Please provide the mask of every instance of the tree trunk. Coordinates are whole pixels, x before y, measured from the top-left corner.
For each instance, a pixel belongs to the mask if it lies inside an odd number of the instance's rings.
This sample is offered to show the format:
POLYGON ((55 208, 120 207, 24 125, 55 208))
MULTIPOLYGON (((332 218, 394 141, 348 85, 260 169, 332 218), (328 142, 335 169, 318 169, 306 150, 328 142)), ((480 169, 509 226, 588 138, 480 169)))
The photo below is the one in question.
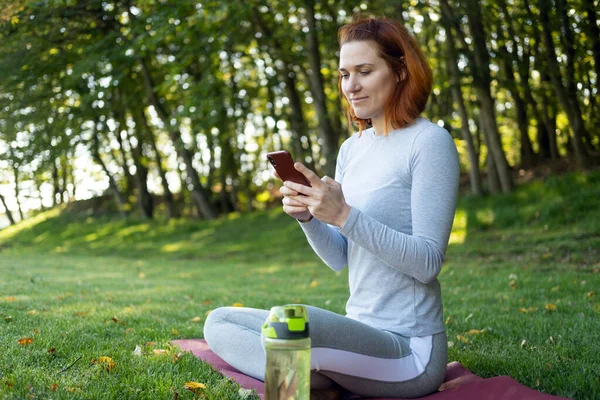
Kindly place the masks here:
POLYGON ((19 166, 20 165, 17 164, 13 165, 13 173, 15 184, 15 198, 17 205, 20 218, 20 221, 23 221, 25 219, 24 216, 21 203, 19 197, 20 199, 20 189, 19 185, 20 181, 19 172, 19 166))
POLYGON ((122 217, 126 217, 125 208, 125 200, 121 192, 120 192, 112 175, 103 161, 100 154, 99 147, 99 139, 96 124, 92 132, 92 155, 94 159, 101 167, 104 172, 107 176, 109 181, 109 190, 113 195, 117 204, 117 208, 122 217))
POLYGON ((491 153, 501 186, 502 192, 507 193, 511 192, 514 186, 510 169, 501 142, 495 115, 495 103, 490 90, 491 78, 489 69, 490 59, 485 40, 486 37, 482 17, 479 0, 469 0, 466 8, 468 17, 468 22, 471 32, 474 49, 474 56, 475 64, 472 69, 474 82, 480 107, 480 111, 482 126, 487 139, 488 150, 491 153))
POLYGON ((271 39, 269 46, 273 49, 275 54, 281 62, 282 66, 281 70, 278 70, 280 76, 284 81, 287 96, 290 102, 290 107, 291 111, 289 117, 291 135, 292 137, 293 155, 298 161, 302 161, 308 167, 314 171, 314 158, 312 154, 312 147, 307 129, 307 125, 304 118, 304 114, 302 104, 298 93, 296 84, 295 73, 289 66, 291 63, 284 53, 283 47, 280 42, 276 39, 269 28, 262 19, 257 9, 253 7, 252 12, 252 18, 262 33, 262 37, 271 39), (302 143, 302 136, 308 139, 309 144, 306 149, 302 143), (307 156, 310 156, 310 162, 306 162, 307 156))
MULTIPOLYGON (((513 61, 519 65, 519 70, 524 72, 528 65, 523 65, 517 50, 518 37, 515 33, 512 24, 511 18, 505 0, 498 0, 498 4, 501 8, 509 36, 508 39, 513 41, 513 45, 511 51, 507 48, 505 40, 506 40, 502 26, 498 25, 498 37, 503 39, 499 43, 498 48, 502 56, 505 76, 505 83, 513 98, 515 107, 515 115, 520 134, 520 164, 522 168, 528 169, 533 167, 535 158, 531 140, 529 136, 529 122, 527 109, 527 105, 521 95, 519 87, 515 79, 515 72, 513 66, 513 61)), ((528 79, 528 75, 520 74, 521 79, 525 78, 525 82, 521 82, 521 86, 529 86, 528 79)))
POLYGON ((560 157, 556 136, 556 122, 557 106, 549 97, 545 92, 545 86, 551 86, 548 75, 544 73, 542 75, 542 115, 544 124, 547 129, 550 154, 550 158, 557 161, 560 157))
POLYGON ((135 184, 135 180, 129 169, 127 161, 127 152, 125 148, 123 138, 121 134, 123 130, 127 131, 127 126, 123 114, 123 110, 118 108, 121 107, 120 100, 120 95, 117 87, 113 92, 114 105, 113 114, 118 125, 114 133, 119 146, 118 155, 115 159, 120 163, 125 179, 125 187, 123 191, 127 199, 133 192, 133 188, 135 184))
POLYGON ((150 219, 153 219, 154 207, 154 203, 153 198, 148 189, 147 181, 148 177, 148 162, 142 151, 143 145, 142 136, 138 130, 136 132, 137 146, 132 144, 129 135, 126 135, 125 140, 128 144, 131 150, 134 163, 136 167, 135 180, 137 191, 137 199, 138 207, 143 217, 150 219))
MULTIPOLYGON (((163 196, 166 208, 167 216, 167 220, 173 218, 178 218, 179 213, 174 200, 174 197, 169 187, 165 169, 163 167, 161 154, 157 146, 154 134, 150 128, 145 114, 143 108, 140 107, 134 110, 134 117, 136 121, 136 126, 139 126, 145 134, 145 138, 149 143, 155 155, 155 160, 161 181, 161 183, 163 190, 163 196)), ((185 190, 182 186, 182 191, 185 190)))
POLYGON ((39 179, 37 177, 37 172, 36 170, 36 175, 34 178, 34 182, 36 189, 38 197, 40 204, 40 209, 43 211, 47 210, 45 209, 47 208, 44 206, 42 193, 41 188, 41 183, 39 179))
POLYGON ((486 156, 487 178, 488 188, 489 192, 494 193, 499 193, 501 190, 500 182, 497 170, 495 165, 493 156, 488 152, 486 156))
POLYGON ((15 221, 10 210, 9 209, 6 203, 4 196, 1 193, 0 195, 0 200, 5 210, 5 213, 10 223, 10 225, 15 225, 16 222, 15 221))
POLYGON ((470 168, 469 170, 471 190, 474 195, 481 196, 483 192, 479 168, 479 155, 476 150, 473 138, 469 128, 469 120, 462 93, 461 86, 461 78, 458 66, 457 51, 454 41, 454 36, 450 22, 447 17, 443 12, 441 21, 446 33, 447 55, 446 57, 450 80, 450 86, 454 103, 456 104, 461 121, 461 125, 460 132, 467 145, 467 152, 470 168))
POLYGON ((54 157, 54 153, 55 152, 51 151, 52 165, 52 172, 53 190, 52 203, 52 207, 56 207, 58 203, 57 199, 59 192, 59 179, 58 168, 56 164, 56 158, 54 157))
POLYGON ((74 168, 75 159, 73 155, 73 153, 69 153, 68 157, 68 160, 71 160, 71 166, 69 169, 69 179, 72 186, 72 200, 76 202, 76 194, 77 188, 75 176, 75 166, 74 168))
POLYGON ((320 136, 322 140, 322 153, 325 158, 325 164, 324 168, 325 174, 331 177, 335 176, 335 168, 338 148, 337 141, 338 135, 334 132, 327 108, 324 86, 323 77, 321 73, 321 61, 316 23, 314 12, 314 0, 305 0, 306 10, 306 16, 308 25, 307 42, 307 47, 311 71, 308 77, 318 119, 320 136))
POLYGON ((152 196, 149 192, 147 182, 148 168, 148 164, 146 159, 142 152, 142 149, 144 141, 141 132, 141 127, 136 124, 135 137, 137 144, 135 145, 131 142, 126 123, 126 99, 120 92, 119 88, 115 88, 114 92, 116 109, 114 113, 119 125, 119 137, 124 132, 123 142, 128 144, 135 167, 135 173, 134 180, 137 191, 137 203, 141 214, 144 218, 153 219, 154 203, 152 196))
MULTIPOLYGON (((547 7, 546 0, 538 0, 538 6, 540 13, 540 20, 543 30, 543 41, 548 54, 547 58, 548 70, 556 94, 561 104, 567 115, 571 127, 573 131, 573 148, 577 162, 581 166, 586 166, 589 162, 587 153, 585 150, 582 138, 586 135, 584 123, 576 96, 572 99, 568 89, 563 86, 560 70, 560 66, 557 61, 555 48, 550 27, 550 21, 547 7)), ((558 0, 557 6, 560 4, 558 0)))
POLYGON ((163 121, 165 128, 168 132, 178 154, 184 162, 186 169, 187 176, 192 187, 191 192, 192 199, 200 215, 206 219, 212 219, 216 218, 216 212, 209 200, 208 192, 202 186, 198 174, 193 165, 193 157, 190 151, 186 147, 181 138, 181 134, 178 129, 172 127, 169 120, 167 111, 154 92, 155 87, 146 62, 142 57, 138 59, 141 66, 145 89, 148 99, 155 109, 159 117, 163 121))
MULTIPOLYGON (((596 11, 598 6, 594 5, 594 0, 583 0, 582 2, 587 19, 589 35, 588 35, 587 39, 591 44, 592 52, 594 59, 594 69, 596 76, 596 84, 597 96, 600 95, 600 29, 598 28, 597 19, 598 19, 596 11)), ((592 93, 591 97, 594 97, 592 93)))

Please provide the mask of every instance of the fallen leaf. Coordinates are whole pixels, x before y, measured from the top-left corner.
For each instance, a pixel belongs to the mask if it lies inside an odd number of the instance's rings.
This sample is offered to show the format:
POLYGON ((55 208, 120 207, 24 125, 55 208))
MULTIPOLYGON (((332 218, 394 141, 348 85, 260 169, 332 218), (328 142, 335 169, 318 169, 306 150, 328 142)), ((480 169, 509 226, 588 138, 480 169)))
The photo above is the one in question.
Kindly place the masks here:
POLYGON ((37 314, 37 310, 34 309, 29 311, 26 313, 29 315, 35 315, 37 314))
POLYGON ((193 382, 186 382, 184 385, 184 389, 186 389, 193 392, 193 393, 198 394, 200 390, 205 389, 206 389, 206 386, 204 384, 191 381, 193 382))
POLYGON ((212 304, 212 300, 210 299, 206 299, 201 303, 204 305, 208 305, 212 304))
POLYGON ((105 356, 102 356, 97 359, 99 360, 93 360, 92 363, 101 365, 108 371, 110 371, 116 368, 116 365, 113 359, 109 357, 105 356))
POLYGON ((193 322, 199 322, 201 321, 201 317, 197 316, 192 319, 190 320, 193 322))
POLYGON ((465 322, 466 322, 473 317, 473 313, 471 313, 465 318, 465 322))
POLYGON ((319 285, 318 281, 314 280, 310 283, 309 287, 312 288, 314 288, 318 286, 319 285))
POLYGON ((139 271, 138 276, 140 279, 144 279, 146 278, 146 274, 142 272, 140 272, 139 271))
POLYGON ((23 346, 26 345, 32 344, 33 340, 33 338, 22 338, 18 340, 18 344, 23 345, 23 346))
POLYGON ((538 310, 537 309, 537 307, 530 307, 528 308, 519 308, 519 311, 523 313, 528 313, 534 311, 538 310))
POLYGON ((17 299, 13 296, 7 296, 6 299, 6 301, 11 302, 17 301, 15 300, 17 299))
POLYGON ((555 305, 551 303, 548 303, 545 305, 545 309, 549 311, 556 311, 557 309, 556 305, 555 305))
POLYGON ((172 334, 176 336, 180 335, 179 334, 178 330, 174 328, 172 330, 172 334))
POLYGON ((253 393, 253 390, 249 389, 240 388, 238 392, 239 397, 243 400, 252 397, 253 393))
POLYGON ((479 330, 477 329, 472 329, 467 332, 468 335, 476 335, 481 334, 486 332, 486 329, 479 330))
POLYGON ((471 342, 465 337, 461 335, 457 335, 456 338, 462 342, 466 344, 471 344, 471 342))
POLYGON ((58 389, 58 384, 54 383, 50 388, 50 390, 54 392, 55 391, 58 389))
POLYGON ((142 356, 143 354, 143 352, 141 346, 137 345, 136 346, 133 352, 134 357, 135 356, 142 356))
POLYGON ((514 279, 509 282, 509 286, 515 289, 517 288, 517 284, 515 280, 514 279))
POLYGON ((119 322, 118 321, 117 317, 115 316, 114 316, 110 319, 115 323, 119 322))
POLYGON ((243 307, 243 303, 237 302, 236 302, 231 306, 236 307, 243 307))
POLYGON ((448 344, 448 348, 450 348, 454 346, 456 344, 452 341, 448 341, 447 346, 448 344))
POLYGON ((48 349, 47 352, 47 353, 52 354, 54 354, 56 350, 53 346, 52 348, 48 349))
POLYGON ((80 311, 75 313, 74 312, 74 316, 83 317, 89 315, 89 312, 80 311))
POLYGON ((586 296, 591 298, 592 297, 596 294, 595 293, 593 290, 589 292, 586 294, 586 296))
POLYGON ((155 355, 163 355, 168 353, 168 350, 162 349, 154 349, 153 351, 155 355))
POLYGON ((526 341, 527 340, 523 339, 520 345, 521 349, 522 348, 525 346, 526 342, 526 341))
POLYGON ((555 286, 551 288, 551 292, 555 292, 559 290, 559 286, 555 286))

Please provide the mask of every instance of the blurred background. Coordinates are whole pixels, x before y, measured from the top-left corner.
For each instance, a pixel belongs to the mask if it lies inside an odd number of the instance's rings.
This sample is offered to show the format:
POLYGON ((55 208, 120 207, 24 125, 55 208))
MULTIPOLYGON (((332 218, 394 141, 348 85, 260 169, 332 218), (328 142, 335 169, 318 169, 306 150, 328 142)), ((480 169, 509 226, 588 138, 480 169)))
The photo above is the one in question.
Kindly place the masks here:
POLYGON ((277 204, 279 183, 274 179, 264 156, 268 151, 286 149, 320 174, 333 176, 338 145, 357 129, 348 125, 338 88, 338 29, 358 14, 390 17, 402 21, 417 38, 434 70, 434 88, 424 115, 453 134, 461 156, 462 190, 474 196, 512 192, 517 184, 528 179, 597 166, 600 152, 600 106, 599 101, 600 54, 599 5, 597 0, 376 0, 372 1, 326 0, 169 1, 165 0, 82 1, 66 0, 2 0, 0 15, 0 228, 52 207, 164 219, 179 217, 211 219, 235 211, 249 211, 277 204))

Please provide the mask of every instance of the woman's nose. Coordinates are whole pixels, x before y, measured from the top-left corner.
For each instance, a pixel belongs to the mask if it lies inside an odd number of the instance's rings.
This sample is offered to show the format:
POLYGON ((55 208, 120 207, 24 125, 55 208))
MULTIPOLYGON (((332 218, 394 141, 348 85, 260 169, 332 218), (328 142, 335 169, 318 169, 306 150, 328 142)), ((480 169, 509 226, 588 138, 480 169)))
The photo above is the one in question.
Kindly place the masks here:
POLYGON ((357 78, 352 76, 348 78, 348 92, 352 92, 350 93, 356 92, 360 90, 360 85, 357 78))

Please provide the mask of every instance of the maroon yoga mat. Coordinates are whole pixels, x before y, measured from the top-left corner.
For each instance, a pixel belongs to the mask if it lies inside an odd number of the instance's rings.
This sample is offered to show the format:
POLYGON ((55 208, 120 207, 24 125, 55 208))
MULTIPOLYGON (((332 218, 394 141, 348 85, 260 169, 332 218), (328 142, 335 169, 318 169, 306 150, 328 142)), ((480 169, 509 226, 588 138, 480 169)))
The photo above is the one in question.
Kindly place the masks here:
MULTIPOLYGON (((421 398, 427 400, 559 400, 564 398, 545 394, 527 387, 508 376, 500 376, 484 379, 472 373, 458 362, 450 362, 448 366, 445 381, 439 391, 421 398)), ((208 363, 224 375, 233 379, 243 388, 255 390, 262 399, 264 395, 264 383, 258 380, 243 374, 228 364, 210 350, 206 342, 200 339, 189 339, 187 340, 174 340, 170 343, 178 346, 183 350, 191 352, 201 360, 208 363)), ((350 395, 346 400, 358 400, 363 398, 350 395)), ((387 399, 391 400, 406 400, 404 399, 387 399)), ((372 400, 385 400, 383 399, 368 399, 372 400)))

